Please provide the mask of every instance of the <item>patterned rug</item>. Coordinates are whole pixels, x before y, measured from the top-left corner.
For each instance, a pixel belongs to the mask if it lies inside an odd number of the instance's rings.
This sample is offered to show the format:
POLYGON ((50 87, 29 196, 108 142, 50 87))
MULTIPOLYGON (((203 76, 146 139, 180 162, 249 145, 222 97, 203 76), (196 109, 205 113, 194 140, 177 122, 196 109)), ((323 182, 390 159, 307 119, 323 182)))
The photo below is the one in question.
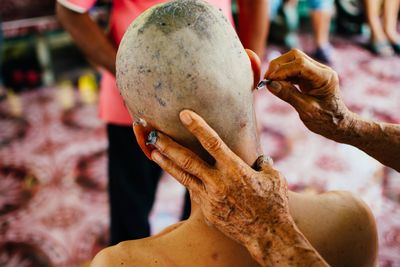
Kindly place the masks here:
MULTIPOLYGON (((106 189, 106 142, 104 126, 97 118, 95 106, 82 104, 77 95, 72 109, 63 109, 60 100, 60 88, 44 88, 39 90, 22 94, 18 100, 23 105, 22 117, 15 116, 10 101, 0 101, 0 266, 76 266, 93 257, 96 252, 107 244, 108 212, 106 189)), ((354 192, 367 202, 377 219, 379 235, 379 260, 382 267, 400 267, 400 174, 384 166, 355 148, 335 143, 310 132, 304 127, 291 107, 264 91, 256 93, 256 108, 265 153, 273 156, 276 167, 286 175, 292 190, 319 192, 330 190, 348 190, 354 192)), ((400 123, 400 57, 383 59, 374 57, 367 51, 340 38, 335 42, 336 53, 334 66, 340 76, 344 99, 350 109, 366 117, 389 122, 400 123)), ((183 188, 167 175, 163 176, 157 197, 157 201, 151 216, 153 233, 176 221, 182 204, 183 188)))

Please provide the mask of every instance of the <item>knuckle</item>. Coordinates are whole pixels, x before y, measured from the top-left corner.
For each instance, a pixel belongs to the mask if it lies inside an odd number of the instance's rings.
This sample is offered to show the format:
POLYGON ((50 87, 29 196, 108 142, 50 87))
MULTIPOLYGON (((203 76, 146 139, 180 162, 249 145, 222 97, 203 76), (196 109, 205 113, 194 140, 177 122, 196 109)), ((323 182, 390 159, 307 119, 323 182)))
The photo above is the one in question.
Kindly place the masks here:
POLYGON ((246 166, 242 164, 238 165, 240 166, 237 166, 237 172, 238 172, 240 176, 245 176, 249 173, 248 170, 247 166, 246 166))
POLYGON ((208 133, 204 133, 203 128, 204 130, 204 124, 203 126, 200 122, 193 120, 193 121, 189 129, 199 140, 206 138, 206 136, 204 136, 208 133))
POLYGON ((272 68, 276 67, 278 63, 278 59, 274 59, 270 62, 269 67, 270 68, 272 68))
POLYGON ((166 142, 159 142, 158 146, 157 144, 157 148, 162 154, 166 153, 169 149, 169 144, 166 142))
POLYGON ((227 186, 224 184, 219 184, 217 188, 216 186, 215 193, 218 197, 224 196, 227 191, 227 186))
POLYGON ((187 157, 183 159, 181 163, 181 167, 186 170, 188 170, 192 169, 193 165, 193 160, 189 157, 187 157))
POLYGON ((335 83, 339 83, 339 77, 336 71, 335 71, 331 69, 331 76, 330 78, 331 82, 337 84, 335 83))
POLYGON ((295 56, 300 55, 301 55, 301 54, 300 50, 296 48, 292 48, 289 52, 295 55, 295 56))
POLYGON ((224 197, 228 192, 228 186, 226 184, 222 184, 220 187, 220 192, 224 197))
POLYGON ((220 151, 222 147, 222 141, 216 136, 211 136, 205 141, 204 146, 204 147, 207 151, 214 152, 220 151))
POLYGON ((304 58, 302 57, 296 59, 296 63, 298 64, 300 68, 304 68, 306 66, 306 62, 304 58))
POLYGON ((190 183, 192 179, 190 175, 191 174, 185 173, 187 172, 182 172, 181 175, 181 182, 184 186, 188 186, 190 183))
POLYGON ((279 57, 277 58, 272 60, 269 65, 269 69, 268 67, 270 73, 272 74, 273 73, 280 68, 281 64, 280 63, 281 59, 279 57))
POLYGON ((199 128, 200 128, 199 126, 199 122, 196 120, 192 120, 192 123, 187 127, 193 132, 198 132, 199 128))

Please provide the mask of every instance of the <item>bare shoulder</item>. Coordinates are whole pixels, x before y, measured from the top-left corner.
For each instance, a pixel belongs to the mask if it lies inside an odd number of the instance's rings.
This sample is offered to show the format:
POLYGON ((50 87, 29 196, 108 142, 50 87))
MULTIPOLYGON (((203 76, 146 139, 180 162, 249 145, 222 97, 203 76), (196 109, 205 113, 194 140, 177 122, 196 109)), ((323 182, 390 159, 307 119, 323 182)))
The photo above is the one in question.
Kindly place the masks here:
POLYGON ((121 266, 127 267, 136 266, 142 266, 148 259, 146 251, 146 242, 141 242, 141 240, 126 241, 122 242, 117 245, 108 247, 100 251, 94 258, 91 263, 91 267, 98 267, 121 266))
POLYGON ((125 241, 113 246, 108 247, 102 250, 96 255, 91 264, 92 267, 99 267, 116 266, 131 267, 146 266, 150 267, 155 266, 166 266, 172 264, 167 264, 165 260, 162 256, 163 253, 168 250, 168 246, 165 245, 165 236, 169 241, 168 235, 181 226, 184 222, 179 222, 168 227, 158 234, 150 237, 136 240, 125 241))
POLYGON ((333 191, 320 195, 322 202, 328 210, 332 211, 328 217, 331 222, 331 233, 330 240, 336 249, 330 252, 338 264, 337 266, 374 266, 377 255, 377 231, 375 219, 369 207, 359 197, 352 193, 344 191, 333 191))

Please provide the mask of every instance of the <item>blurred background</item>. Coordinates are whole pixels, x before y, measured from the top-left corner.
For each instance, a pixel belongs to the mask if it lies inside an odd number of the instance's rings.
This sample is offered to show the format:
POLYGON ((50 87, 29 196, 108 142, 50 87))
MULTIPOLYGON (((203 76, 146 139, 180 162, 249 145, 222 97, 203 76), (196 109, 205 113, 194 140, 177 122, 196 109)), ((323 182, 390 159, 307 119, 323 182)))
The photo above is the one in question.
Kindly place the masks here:
MULTIPOLYGON (((108 244, 108 214, 106 157, 107 143, 104 123, 97 117, 98 84, 101 77, 99 71, 84 57, 57 20, 54 0, 0 0, 0 266, 81 266, 108 244)), ((291 107, 264 91, 256 93, 256 106, 264 151, 272 156, 278 169, 287 176, 292 191, 322 192, 328 190, 348 190, 357 194, 368 203, 377 219, 380 245, 379 258, 380 266, 390 267, 400 266, 400 174, 382 165, 355 148, 335 143, 309 132, 300 121, 297 114, 291 107)), ((270 30, 262 69, 267 70, 268 62, 293 47, 299 48, 332 67, 339 73, 344 99, 350 109, 366 117, 393 123, 400 123, 400 58, 395 46, 390 49, 373 40, 365 3, 361 0, 336 0, 332 8, 333 15, 329 28, 330 35, 329 48, 316 50, 309 7, 306 1, 300 0, 294 4, 289 1, 270 1, 270 30)), ((156 203, 151 214, 152 233, 156 233, 166 226, 178 220, 184 189, 165 173, 158 188, 156 203)), ((90 11, 91 17, 107 31, 112 0, 100 0, 90 11)), ((234 0, 231 9, 235 18, 239 11, 234 0)), ((396 28, 400 28, 396 16, 396 28)))

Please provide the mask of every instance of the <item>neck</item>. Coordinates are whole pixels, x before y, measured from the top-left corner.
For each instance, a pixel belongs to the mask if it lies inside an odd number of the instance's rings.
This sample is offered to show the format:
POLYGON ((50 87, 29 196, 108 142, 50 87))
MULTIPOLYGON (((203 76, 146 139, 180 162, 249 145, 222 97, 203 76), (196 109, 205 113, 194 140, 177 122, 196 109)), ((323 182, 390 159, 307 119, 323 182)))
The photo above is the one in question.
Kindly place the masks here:
MULTIPOLYGON (((201 235, 206 238, 212 243, 217 242, 219 246, 223 246, 225 249, 229 249, 231 251, 237 251, 239 255, 248 255, 247 250, 236 242, 223 234, 213 226, 206 224, 204 216, 200 208, 197 204, 192 201, 192 211, 190 217, 186 223, 197 229, 201 231, 201 235)), ((237 146, 231 148, 233 152, 237 155, 246 163, 250 166, 254 163, 261 154, 261 149, 258 138, 257 134, 238 134, 240 137, 240 142, 236 142, 237 146)), ((251 132, 256 133, 255 129, 251 132)))

